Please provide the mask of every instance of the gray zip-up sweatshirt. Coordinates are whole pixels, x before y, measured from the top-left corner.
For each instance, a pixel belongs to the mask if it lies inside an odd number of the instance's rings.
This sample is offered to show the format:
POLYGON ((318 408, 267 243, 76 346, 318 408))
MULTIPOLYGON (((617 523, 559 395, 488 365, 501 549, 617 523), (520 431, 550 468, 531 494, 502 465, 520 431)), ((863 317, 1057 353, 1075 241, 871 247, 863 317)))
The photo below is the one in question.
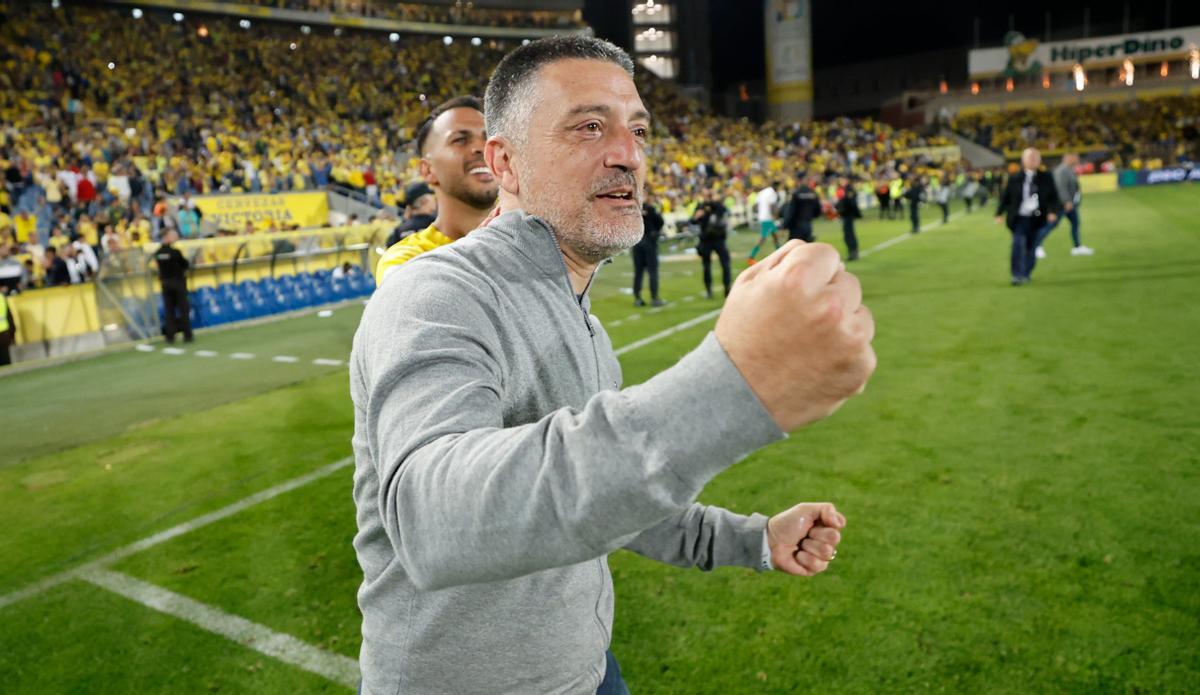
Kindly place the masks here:
POLYGON ((456 243, 419 256, 388 277, 371 299, 354 340, 350 377, 355 413, 355 498, 358 532, 353 542, 365 577, 357 596, 363 616, 363 694, 592 693, 602 680, 613 615, 613 593, 606 555, 622 547, 673 565, 706 569, 727 565, 759 568, 766 517, 745 516, 693 503, 707 482, 745 455, 784 436, 713 336, 675 365, 641 385, 622 390, 620 366, 586 296, 576 298, 552 228, 540 219, 515 210, 456 243))

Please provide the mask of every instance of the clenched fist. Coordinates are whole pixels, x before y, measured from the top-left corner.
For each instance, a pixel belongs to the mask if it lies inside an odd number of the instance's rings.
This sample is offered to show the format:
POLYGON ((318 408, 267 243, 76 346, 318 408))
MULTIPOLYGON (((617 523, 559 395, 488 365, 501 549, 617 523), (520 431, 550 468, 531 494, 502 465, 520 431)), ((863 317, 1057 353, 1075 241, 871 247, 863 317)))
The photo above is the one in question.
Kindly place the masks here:
POLYGON ((837 547, 841 540, 841 531, 846 525, 845 517, 830 503, 802 503, 772 517, 768 520, 767 531, 772 563, 776 570, 799 576, 812 576, 824 571, 837 554, 837 547))
POLYGON ((783 431, 790 431, 833 414, 849 397, 862 392, 877 363, 871 344, 875 328, 871 313, 862 303, 862 290, 856 277, 846 271, 837 251, 827 244, 806 244, 795 239, 739 275, 716 326, 715 335, 739 371, 783 431))

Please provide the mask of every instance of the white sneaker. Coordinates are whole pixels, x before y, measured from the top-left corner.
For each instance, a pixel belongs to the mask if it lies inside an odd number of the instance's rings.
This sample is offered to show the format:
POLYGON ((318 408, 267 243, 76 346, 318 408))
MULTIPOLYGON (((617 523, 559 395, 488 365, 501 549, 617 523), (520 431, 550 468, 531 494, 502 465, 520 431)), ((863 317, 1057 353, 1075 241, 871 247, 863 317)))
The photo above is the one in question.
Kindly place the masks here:
POLYGON ((1035 254, 1037 259, 1042 259, 1046 258, 1046 253, 1043 248, 1040 246, 1036 248, 1035 254))
POLYGON ((1073 248, 1071 252, 1071 256, 1090 256, 1094 254, 1094 250, 1089 247, 1081 245, 1073 248))

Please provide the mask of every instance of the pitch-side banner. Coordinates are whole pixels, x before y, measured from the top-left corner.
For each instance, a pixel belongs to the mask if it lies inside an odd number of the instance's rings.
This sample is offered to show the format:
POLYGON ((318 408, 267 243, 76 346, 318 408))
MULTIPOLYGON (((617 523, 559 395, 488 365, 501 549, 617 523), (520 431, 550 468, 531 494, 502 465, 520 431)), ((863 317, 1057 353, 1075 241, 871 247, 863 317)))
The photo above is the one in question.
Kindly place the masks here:
POLYGON ((1120 172, 1119 181, 1121 187, 1189 182, 1200 182, 1200 165, 1181 165, 1181 166, 1147 170, 1124 170, 1120 172))
POLYGON ((204 221, 214 223, 218 228, 241 232, 248 220, 257 228, 266 228, 273 222, 279 228, 296 223, 302 228, 324 226, 328 224, 329 211, 327 194, 323 192, 204 196, 193 198, 202 213, 204 221))
POLYGON ((968 57, 969 73, 972 78, 983 78, 997 75, 1014 77, 1026 75, 1039 75, 1043 72, 1069 70, 1076 64, 1119 64, 1128 58, 1136 62, 1143 59, 1157 59, 1184 55, 1200 46, 1200 26, 1044 43, 1016 32, 1008 32, 1003 47, 971 50, 968 57))

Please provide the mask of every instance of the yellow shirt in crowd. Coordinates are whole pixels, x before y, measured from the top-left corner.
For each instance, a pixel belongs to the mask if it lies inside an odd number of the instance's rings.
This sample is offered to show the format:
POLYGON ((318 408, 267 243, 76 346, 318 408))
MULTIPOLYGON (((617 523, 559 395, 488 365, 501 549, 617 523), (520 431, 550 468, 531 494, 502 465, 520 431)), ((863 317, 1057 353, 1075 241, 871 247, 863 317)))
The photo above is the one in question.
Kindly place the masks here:
POLYGON ((377 264, 375 271, 376 283, 377 287, 396 268, 421 254, 451 243, 454 241, 440 232, 432 223, 430 226, 401 240, 387 249, 377 264))

